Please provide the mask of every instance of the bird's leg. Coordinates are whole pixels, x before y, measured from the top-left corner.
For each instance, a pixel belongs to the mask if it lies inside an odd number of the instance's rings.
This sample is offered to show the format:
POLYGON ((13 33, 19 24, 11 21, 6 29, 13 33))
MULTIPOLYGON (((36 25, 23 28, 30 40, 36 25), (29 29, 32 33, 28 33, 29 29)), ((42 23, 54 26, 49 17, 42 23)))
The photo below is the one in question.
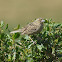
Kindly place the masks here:
POLYGON ((29 35, 29 37, 32 43, 34 41, 32 39, 29 35))
POLYGON ((34 44, 36 44, 36 41, 32 41, 34 40, 29 36, 30 40, 31 39, 30 43, 31 42, 34 44))

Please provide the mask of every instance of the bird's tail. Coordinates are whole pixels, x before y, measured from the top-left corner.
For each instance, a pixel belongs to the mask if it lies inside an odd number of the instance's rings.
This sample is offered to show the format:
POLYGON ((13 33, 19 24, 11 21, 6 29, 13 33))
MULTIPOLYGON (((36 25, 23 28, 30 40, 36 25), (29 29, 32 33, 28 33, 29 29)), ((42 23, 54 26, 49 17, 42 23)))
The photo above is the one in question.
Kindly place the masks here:
POLYGON ((19 30, 12 31, 9 33, 14 33, 21 32, 20 28, 19 30))

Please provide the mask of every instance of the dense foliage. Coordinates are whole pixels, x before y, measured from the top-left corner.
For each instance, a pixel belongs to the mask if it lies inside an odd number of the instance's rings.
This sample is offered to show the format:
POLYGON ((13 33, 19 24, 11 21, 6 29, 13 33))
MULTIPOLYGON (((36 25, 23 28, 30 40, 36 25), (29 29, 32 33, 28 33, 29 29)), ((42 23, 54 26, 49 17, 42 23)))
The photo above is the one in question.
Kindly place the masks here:
MULTIPOLYGON (((61 61, 62 62, 62 24, 58 24, 52 21, 50 20, 52 19, 47 20, 46 18, 45 20, 44 27, 42 31, 39 33, 35 35, 31 35, 30 37, 27 35, 23 35, 23 36, 19 34, 21 33, 10 34, 10 31, 8 27, 8 24, 5 26, 3 22, 4 21, 1 21, 0 26, 0 62, 53 62, 51 61, 56 62, 60 62, 61 61), (31 36, 31 40, 30 38, 31 36)), ((15 29, 19 29, 19 24, 18 27, 15 29)))

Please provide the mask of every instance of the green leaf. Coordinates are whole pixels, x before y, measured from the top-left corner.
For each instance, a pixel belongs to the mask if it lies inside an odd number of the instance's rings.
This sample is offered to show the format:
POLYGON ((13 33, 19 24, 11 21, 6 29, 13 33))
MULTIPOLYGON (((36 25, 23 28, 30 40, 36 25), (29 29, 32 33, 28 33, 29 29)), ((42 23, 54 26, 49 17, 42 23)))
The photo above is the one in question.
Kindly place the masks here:
POLYGON ((30 58, 25 62, 33 62, 33 60, 34 59, 30 58))
POLYGON ((18 30, 20 27, 20 23, 18 26, 18 30))
POLYGON ((56 50, 57 52, 62 53, 62 50, 56 50))
POLYGON ((47 24, 47 31, 49 31, 49 26, 47 24))
POLYGON ((46 18, 44 23, 48 23, 48 20, 46 18))
POLYGON ((60 24, 55 24, 55 28, 57 28, 62 25, 60 24))
POLYGON ((1 33, 0 35, 0 40, 1 38, 1 33))
POLYGON ((6 26, 6 29, 8 29, 8 23, 6 26))
POLYGON ((55 52, 55 48, 53 46, 52 48, 52 54, 56 53, 55 52))
POLYGON ((2 20, 1 22, 1 27, 5 26, 4 25, 4 22, 2 20))
POLYGON ((16 45, 16 52, 18 52, 18 47, 16 45))
POLYGON ((17 59, 16 58, 16 52, 14 52, 12 59, 13 60, 17 59))
POLYGON ((7 42, 7 44, 11 46, 12 44, 12 42, 7 42))
POLYGON ((26 41, 31 39, 29 38, 28 34, 27 36, 26 34, 24 39, 26 39, 26 41))
POLYGON ((20 23, 18 26, 13 29, 16 30, 20 28, 20 23))
POLYGON ((3 32, 1 35, 1 39, 4 39, 5 37, 4 38, 5 34, 3 32))
POLYGON ((62 29, 62 25, 61 23, 61 27, 62 29))
POLYGON ((44 48, 43 44, 40 44, 42 45, 37 44, 37 47, 41 52, 42 48, 44 48))
POLYGON ((60 47, 62 45, 62 41, 61 40, 58 44, 60 47))
POLYGON ((49 21, 52 21, 52 18, 50 18, 49 21))
POLYGON ((14 39, 18 38, 20 35, 19 33, 15 33, 13 36, 14 39))
POLYGON ((8 61, 11 61, 11 54, 8 54, 8 61))
POLYGON ((33 43, 29 45, 28 48, 29 50, 33 44, 33 43))

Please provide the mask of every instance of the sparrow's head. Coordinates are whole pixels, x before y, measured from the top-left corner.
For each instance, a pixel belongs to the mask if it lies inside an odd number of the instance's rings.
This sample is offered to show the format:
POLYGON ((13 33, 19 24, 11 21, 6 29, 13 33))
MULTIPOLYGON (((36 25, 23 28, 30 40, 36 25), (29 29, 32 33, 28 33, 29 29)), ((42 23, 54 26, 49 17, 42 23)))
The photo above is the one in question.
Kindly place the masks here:
POLYGON ((40 23, 42 23, 46 21, 41 18, 36 19, 36 21, 40 23))

